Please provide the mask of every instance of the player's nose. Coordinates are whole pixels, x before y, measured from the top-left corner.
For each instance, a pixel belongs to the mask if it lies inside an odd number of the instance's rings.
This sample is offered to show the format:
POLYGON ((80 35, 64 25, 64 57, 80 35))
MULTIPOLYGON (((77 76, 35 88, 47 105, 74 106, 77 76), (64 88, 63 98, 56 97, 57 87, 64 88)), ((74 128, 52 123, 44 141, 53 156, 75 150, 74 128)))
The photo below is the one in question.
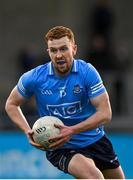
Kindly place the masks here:
POLYGON ((59 51, 57 51, 56 58, 58 59, 62 58, 62 53, 59 51))

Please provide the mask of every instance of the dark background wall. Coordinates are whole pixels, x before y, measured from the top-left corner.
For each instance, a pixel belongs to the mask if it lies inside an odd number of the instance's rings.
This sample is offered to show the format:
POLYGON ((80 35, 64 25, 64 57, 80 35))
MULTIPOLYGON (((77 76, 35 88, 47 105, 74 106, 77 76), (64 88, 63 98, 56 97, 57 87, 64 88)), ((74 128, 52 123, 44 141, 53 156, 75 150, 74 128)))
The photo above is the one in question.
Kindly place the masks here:
MULTIPOLYGON (((45 33, 52 27, 58 25, 64 25, 70 27, 74 31, 78 46, 78 52, 77 57, 86 58, 87 51, 90 44, 90 28, 91 30, 90 22, 91 18, 90 14, 97 0, 55 0, 0 0, 0 83, 1 81, 0 90, 0 110, 2 115, 5 114, 4 109, 4 105, 7 97, 10 91, 16 83, 18 79, 19 70, 17 57, 21 49, 25 46, 32 44, 36 44, 36 50, 38 54, 41 54, 41 57, 47 57, 46 52, 46 45, 43 38, 45 33)), ((119 57, 119 67, 121 70, 121 64, 125 61, 124 56, 129 57, 130 65, 125 62, 125 67, 124 71, 107 71, 105 76, 103 78, 107 84, 107 88, 109 92, 111 99, 113 107, 115 106, 115 102, 118 98, 122 98, 118 105, 120 104, 121 110, 118 114, 114 112, 114 118, 117 119, 116 124, 114 122, 115 127, 119 126, 121 120, 126 118, 130 124, 131 123, 133 99, 132 91, 133 87, 132 78, 133 63, 132 59, 133 57, 132 53, 133 45, 133 22, 132 24, 133 12, 132 8, 133 6, 133 0, 110 0, 110 7, 112 8, 114 15, 114 22, 112 34, 112 39, 114 48, 116 52, 119 57), (124 93, 121 97, 117 97, 113 87, 115 79, 122 76, 122 81, 124 85, 124 93)), ((116 61, 113 58, 112 61, 116 61)))

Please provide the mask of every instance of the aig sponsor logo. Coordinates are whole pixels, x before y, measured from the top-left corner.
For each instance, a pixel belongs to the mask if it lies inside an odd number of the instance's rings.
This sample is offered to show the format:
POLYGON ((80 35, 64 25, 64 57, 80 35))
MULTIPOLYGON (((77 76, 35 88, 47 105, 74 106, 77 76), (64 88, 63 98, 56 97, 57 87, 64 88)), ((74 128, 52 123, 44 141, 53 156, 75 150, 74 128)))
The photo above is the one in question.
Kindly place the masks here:
POLYGON ((54 115, 65 118, 70 118, 72 116, 77 114, 78 113, 82 112, 81 102, 80 101, 76 101, 78 102, 67 103, 56 105, 47 105, 47 108, 50 114, 50 115, 54 115))

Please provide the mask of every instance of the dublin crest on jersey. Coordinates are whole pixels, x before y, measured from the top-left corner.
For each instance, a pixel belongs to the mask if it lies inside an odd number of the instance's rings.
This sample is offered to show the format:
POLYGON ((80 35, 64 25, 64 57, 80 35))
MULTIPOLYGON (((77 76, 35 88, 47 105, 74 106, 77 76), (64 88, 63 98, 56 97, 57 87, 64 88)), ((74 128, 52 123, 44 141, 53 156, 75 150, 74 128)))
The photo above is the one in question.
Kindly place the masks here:
POLYGON ((74 86, 73 92, 76 94, 80 93, 82 90, 82 89, 79 84, 75 85, 74 86))

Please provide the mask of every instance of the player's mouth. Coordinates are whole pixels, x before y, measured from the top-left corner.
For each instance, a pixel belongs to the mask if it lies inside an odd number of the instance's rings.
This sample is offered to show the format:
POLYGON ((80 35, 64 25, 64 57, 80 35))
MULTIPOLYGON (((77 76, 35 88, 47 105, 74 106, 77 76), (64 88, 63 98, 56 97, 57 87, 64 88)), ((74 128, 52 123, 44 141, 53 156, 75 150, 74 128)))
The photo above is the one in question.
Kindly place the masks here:
POLYGON ((58 60, 57 59, 56 64, 60 65, 64 65, 66 62, 66 60, 58 60))

